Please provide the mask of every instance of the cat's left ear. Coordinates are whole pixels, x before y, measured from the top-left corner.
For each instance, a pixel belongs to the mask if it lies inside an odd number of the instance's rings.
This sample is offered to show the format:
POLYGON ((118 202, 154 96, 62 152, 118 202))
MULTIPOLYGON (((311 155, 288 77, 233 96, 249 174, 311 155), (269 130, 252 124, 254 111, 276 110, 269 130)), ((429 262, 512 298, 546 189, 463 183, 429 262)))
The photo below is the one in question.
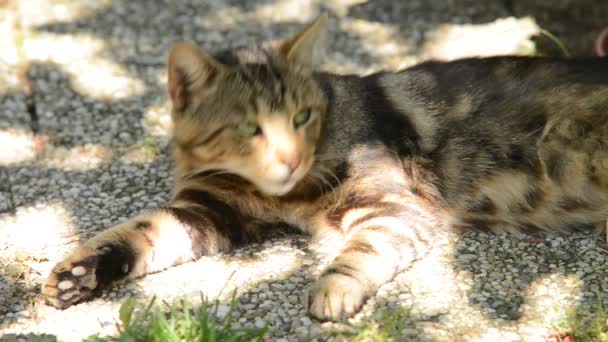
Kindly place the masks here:
POLYGON ((312 69, 319 47, 317 46, 324 31, 324 28, 327 21, 327 13, 323 13, 300 32, 280 45, 279 50, 282 56, 290 63, 312 69))

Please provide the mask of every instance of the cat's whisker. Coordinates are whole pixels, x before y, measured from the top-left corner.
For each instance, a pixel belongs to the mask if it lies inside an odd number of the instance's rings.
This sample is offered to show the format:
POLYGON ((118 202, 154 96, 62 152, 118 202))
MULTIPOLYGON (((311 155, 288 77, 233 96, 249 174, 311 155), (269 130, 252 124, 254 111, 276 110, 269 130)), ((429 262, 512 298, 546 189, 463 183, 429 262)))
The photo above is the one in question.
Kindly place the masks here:
POLYGON ((316 186, 320 193, 324 193, 324 189, 323 185, 324 181, 322 180, 318 174, 312 173, 310 175, 310 182, 316 186))
POLYGON ((343 187, 339 179, 332 170, 326 167, 319 165, 318 169, 320 173, 319 178, 322 180, 331 188, 334 195, 337 199, 336 204, 332 210, 333 214, 343 200, 343 187), (324 177, 323 172, 327 173, 335 179, 338 184, 339 191, 336 194, 336 190, 332 183, 324 177))
MULTIPOLYGON (((201 168, 203 169, 198 169, 191 172, 187 174, 183 177, 183 180, 188 180, 193 178, 202 173, 213 169, 209 168, 201 168)), ((222 174, 227 174, 231 171, 218 169, 218 170, 202 177, 201 180, 203 180, 213 176, 221 175, 222 174)))
POLYGON ((326 179, 322 174, 318 174, 317 177, 320 181, 331 189, 334 198, 338 198, 330 212, 332 214, 336 211, 342 201, 341 200, 342 196, 341 195, 341 189, 338 193, 335 188, 331 183, 331 182, 326 179))

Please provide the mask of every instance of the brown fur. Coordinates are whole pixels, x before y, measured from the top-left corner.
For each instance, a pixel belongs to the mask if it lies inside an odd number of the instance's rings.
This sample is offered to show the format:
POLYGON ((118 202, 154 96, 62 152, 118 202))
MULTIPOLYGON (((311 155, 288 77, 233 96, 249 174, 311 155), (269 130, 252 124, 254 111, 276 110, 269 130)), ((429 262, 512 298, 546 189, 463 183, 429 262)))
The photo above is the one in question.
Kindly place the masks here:
POLYGON ((321 17, 292 39, 259 47, 226 50, 212 57, 185 43, 176 44, 169 55, 169 91, 173 104, 176 181, 169 207, 152 211, 109 229, 82 246, 54 269, 43 289, 51 304, 63 308, 91 297, 93 291, 109 284, 262 239, 269 234, 266 223, 283 222, 297 226, 319 239, 331 235, 343 237, 344 248, 308 291, 307 302, 310 314, 320 319, 339 319, 353 314, 378 287, 416 259, 423 257, 439 232, 456 227, 474 227, 491 230, 533 227, 549 230, 563 230, 574 225, 603 223, 608 215, 608 62, 508 57, 463 60, 445 63, 429 62, 395 73, 380 73, 362 77, 315 73, 312 69, 316 40, 326 19, 321 17), (298 126, 294 120, 308 111, 311 119, 298 126))

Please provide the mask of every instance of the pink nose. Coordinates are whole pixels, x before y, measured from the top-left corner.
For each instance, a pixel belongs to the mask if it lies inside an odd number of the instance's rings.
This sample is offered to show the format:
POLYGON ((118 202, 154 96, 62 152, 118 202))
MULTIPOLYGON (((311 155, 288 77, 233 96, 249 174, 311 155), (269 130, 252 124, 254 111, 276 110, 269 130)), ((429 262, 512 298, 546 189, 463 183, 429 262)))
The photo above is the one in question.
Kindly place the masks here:
POLYGON ((299 155, 297 154, 289 154, 291 155, 284 154, 280 154, 279 156, 279 160, 289 168, 291 174, 292 173, 293 173, 300 164, 301 163, 301 159, 299 155))

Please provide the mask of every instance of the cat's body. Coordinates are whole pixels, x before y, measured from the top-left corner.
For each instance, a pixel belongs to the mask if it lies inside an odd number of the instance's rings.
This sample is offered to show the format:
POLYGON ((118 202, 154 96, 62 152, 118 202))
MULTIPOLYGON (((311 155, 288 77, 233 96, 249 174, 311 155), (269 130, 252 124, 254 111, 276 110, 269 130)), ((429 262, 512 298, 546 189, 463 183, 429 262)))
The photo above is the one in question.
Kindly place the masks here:
POLYGON ((123 279, 128 279, 264 238, 270 234, 275 222, 288 222, 321 239, 328 236, 343 237, 342 251, 310 289, 307 304, 312 315, 321 319, 335 319, 353 314, 368 296, 398 271, 423 255, 438 234, 453 227, 481 227, 489 229, 517 229, 533 227, 556 231, 576 225, 600 223, 608 217, 608 60, 585 61, 508 57, 464 60, 446 63, 428 62, 397 73, 381 73, 362 77, 310 72, 310 52, 323 21, 322 17, 293 39, 267 49, 230 51, 212 59, 189 45, 176 45, 169 59, 169 91, 174 105, 176 182, 169 207, 142 214, 95 237, 57 265, 42 290, 52 304, 62 309, 92 296, 93 291, 123 279))

